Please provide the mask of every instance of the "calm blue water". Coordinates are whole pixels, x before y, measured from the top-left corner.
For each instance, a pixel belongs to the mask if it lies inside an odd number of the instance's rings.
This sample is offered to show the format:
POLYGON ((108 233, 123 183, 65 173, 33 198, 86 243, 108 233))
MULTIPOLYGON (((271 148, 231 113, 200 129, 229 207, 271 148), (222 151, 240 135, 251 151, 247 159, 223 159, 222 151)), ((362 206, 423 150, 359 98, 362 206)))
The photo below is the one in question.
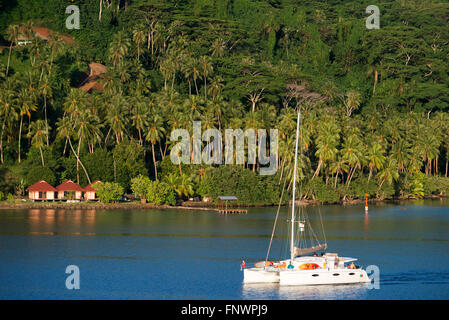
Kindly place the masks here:
MULTIPOLYGON (((281 287, 277 285, 242 285, 241 261, 246 259, 247 265, 265 258, 276 208, 252 208, 245 216, 223 216, 206 211, 146 210, 121 211, 67 210, 0 210, 0 299, 449 299, 449 201, 422 201, 397 204, 371 205, 367 216, 362 206, 331 206, 306 209, 312 223, 318 222, 318 209, 324 218, 324 226, 329 252, 337 252, 342 256, 358 257, 361 266, 376 265, 380 268, 380 289, 369 289, 364 285, 351 285, 304 287, 281 287), (77 265, 80 270, 80 290, 67 290, 65 286, 67 265, 77 265)), ((287 208, 283 210, 272 252, 274 258, 287 257, 287 208)))

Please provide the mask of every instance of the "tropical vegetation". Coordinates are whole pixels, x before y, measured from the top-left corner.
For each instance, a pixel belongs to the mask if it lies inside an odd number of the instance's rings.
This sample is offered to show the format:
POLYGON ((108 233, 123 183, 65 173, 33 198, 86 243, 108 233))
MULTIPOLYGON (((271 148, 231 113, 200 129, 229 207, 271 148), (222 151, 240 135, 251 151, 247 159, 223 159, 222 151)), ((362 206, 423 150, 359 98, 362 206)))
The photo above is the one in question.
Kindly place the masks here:
POLYGON ((168 203, 197 196, 210 197, 233 194, 246 204, 272 204, 278 201, 282 189, 286 187, 285 200, 291 195, 297 110, 301 111, 301 144, 298 170, 298 197, 330 202, 363 198, 366 193, 375 198, 414 197, 449 194, 448 164, 449 160, 449 4, 443 1, 421 0, 388 0, 379 2, 381 29, 367 30, 365 9, 372 1, 214 0, 119 0, 75 1, 80 9, 81 29, 65 29, 67 1, 18 0, 13 2, 0 0, 0 31, 2 43, 0 57, 0 189, 3 194, 24 193, 21 187, 43 179, 52 184, 71 179, 84 186, 95 180, 119 184, 125 192, 134 192, 152 203, 168 203), (248 164, 248 156, 242 165, 176 165, 170 162, 170 133, 182 127, 191 133, 194 120, 200 120, 203 130, 214 128, 223 132, 227 128, 279 130, 278 170, 274 176, 260 176, 260 165, 248 164), (104 64, 108 71, 100 81, 102 89, 87 91, 79 88, 88 76, 90 61, 104 64), (55 32, 45 42, 36 35, 34 27, 47 27, 55 32), (17 45, 23 36, 33 41, 26 45, 17 45), (73 37, 74 43, 65 42, 59 35, 73 37), (138 187, 136 177, 144 181, 145 187, 138 187))

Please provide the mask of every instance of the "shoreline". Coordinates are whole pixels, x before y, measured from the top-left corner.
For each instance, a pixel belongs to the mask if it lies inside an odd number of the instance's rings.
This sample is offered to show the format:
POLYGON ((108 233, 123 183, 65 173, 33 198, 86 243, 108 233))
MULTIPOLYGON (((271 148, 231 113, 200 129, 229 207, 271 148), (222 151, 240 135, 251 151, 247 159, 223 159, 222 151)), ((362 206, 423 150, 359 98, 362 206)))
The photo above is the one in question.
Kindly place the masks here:
MULTIPOLYGON (((179 205, 174 206, 164 205, 157 205, 149 203, 134 202, 128 203, 112 203, 106 204, 99 202, 77 202, 73 203, 61 202, 31 202, 26 201, 22 202, 0 202, 0 209, 59 209, 78 210, 82 209, 91 210, 95 209, 104 210, 115 210, 126 209, 143 210, 147 209, 152 210, 163 210, 170 209, 189 210, 216 211, 221 207, 215 204, 198 202, 184 202, 179 205)), ((296 205, 303 206, 338 205, 344 206, 347 205, 360 205, 366 202, 362 199, 357 199, 353 200, 348 200, 337 203, 323 203, 317 200, 296 200, 296 205)), ((369 199, 368 203, 374 204, 379 203, 391 203, 403 201, 410 201, 436 199, 444 200, 449 196, 441 195, 434 195, 421 198, 406 198, 384 199, 369 199)), ((253 205, 233 205, 234 208, 249 208, 272 207, 278 207, 276 205, 251 204, 253 205)), ((290 206, 290 202, 287 204, 281 206, 290 206)))

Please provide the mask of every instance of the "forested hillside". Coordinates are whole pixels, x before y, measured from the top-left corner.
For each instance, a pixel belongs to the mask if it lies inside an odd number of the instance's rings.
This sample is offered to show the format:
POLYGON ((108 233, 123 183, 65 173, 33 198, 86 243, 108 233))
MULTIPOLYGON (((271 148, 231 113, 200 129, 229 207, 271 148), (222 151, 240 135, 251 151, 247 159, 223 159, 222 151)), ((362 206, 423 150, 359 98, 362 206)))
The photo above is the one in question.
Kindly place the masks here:
POLYGON ((302 112, 299 197, 330 202, 361 198, 367 193, 376 198, 419 197, 435 194, 449 195, 448 163, 449 132, 449 5, 447 1, 415 0, 373 1, 215 0, 83 0, 78 1, 54 0, 0 0, 0 161, 0 192, 23 195, 25 187, 41 179, 54 185, 69 178, 83 186, 94 180, 116 182, 131 192, 131 179, 141 174, 162 183, 180 198, 236 194, 243 203, 276 203, 285 181, 290 194, 297 108, 302 112), (200 120, 203 128, 279 129, 279 154, 277 175, 261 177, 258 165, 174 165, 170 160, 170 133, 177 128, 191 129, 193 120, 200 120), (88 91, 81 88, 89 74, 91 61, 105 65, 108 71, 98 80, 101 88, 88 91), (65 8, 73 3, 80 8, 80 29, 67 30, 65 8), (365 24, 369 4, 380 8, 380 29, 367 30, 365 24), (39 26, 55 31, 47 41, 37 37, 35 31, 39 26), (23 37, 32 40, 28 45, 17 45, 23 37), (70 36, 74 43, 65 42, 59 35, 70 36))

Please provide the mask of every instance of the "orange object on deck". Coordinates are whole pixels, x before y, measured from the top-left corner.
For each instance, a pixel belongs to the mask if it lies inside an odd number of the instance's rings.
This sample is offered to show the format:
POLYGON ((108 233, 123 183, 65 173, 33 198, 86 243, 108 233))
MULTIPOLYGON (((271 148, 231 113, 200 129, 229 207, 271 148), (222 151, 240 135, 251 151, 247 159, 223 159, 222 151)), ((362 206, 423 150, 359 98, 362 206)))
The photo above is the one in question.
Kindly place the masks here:
POLYGON ((256 263, 255 262, 255 267, 257 268, 261 268, 271 266, 273 265, 273 262, 269 261, 261 261, 256 263))
POLYGON ((301 265, 300 264, 299 269, 304 270, 313 270, 319 268, 319 265, 314 263, 306 263, 301 265))

